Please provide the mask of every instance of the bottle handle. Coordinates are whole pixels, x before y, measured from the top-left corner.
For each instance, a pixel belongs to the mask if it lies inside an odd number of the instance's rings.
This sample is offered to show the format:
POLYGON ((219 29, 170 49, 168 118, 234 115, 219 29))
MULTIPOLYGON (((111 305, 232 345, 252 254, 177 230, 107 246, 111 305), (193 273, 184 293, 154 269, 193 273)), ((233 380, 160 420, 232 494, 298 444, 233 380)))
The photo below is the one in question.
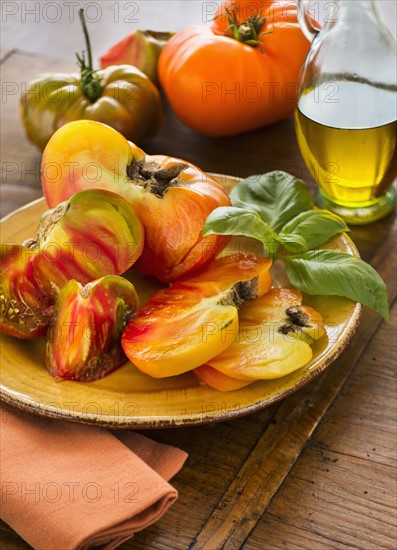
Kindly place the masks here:
POLYGON ((320 32, 321 28, 317 27, 313 24, 314 20, 309 11, 309 4, 311 0, 298 0, 298 14, 300 26, 303 32, 307 39, 311 42, 317 35, 320 32))

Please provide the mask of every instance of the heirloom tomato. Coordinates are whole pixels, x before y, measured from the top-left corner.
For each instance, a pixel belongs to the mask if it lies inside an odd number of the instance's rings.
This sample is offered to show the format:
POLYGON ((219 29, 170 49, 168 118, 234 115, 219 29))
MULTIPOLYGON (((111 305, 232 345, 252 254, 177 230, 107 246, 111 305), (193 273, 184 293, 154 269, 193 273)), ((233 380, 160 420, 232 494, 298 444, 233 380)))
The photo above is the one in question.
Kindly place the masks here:
POLYGON ((225 391, 223 392, 233 391, 244 387, 253 383, 253 380, 241 380, 233 378, 221 372, 206 364, 201 366, 194 369, 194 373, 200 382, 204 383, 213 388, 219 391, 225 391))
POLYGON ((57 378, 89 382, 103 377, 122 365, 126 360, 120 341, 121 335, 125 327, 139 307, 139 301, 133 285, 124 278, 110 275, 103 277, 84 286, 74 280, 69 281, 61 290, 55 303, 47 338, 45 364, 50 373, 57 378))
POLYGON ((217 259, 206 268, 193 276, 184 278, 165 289, 159 291, 153 295, 127 327, 122 337, 122 345, 127 356, 141 371, 155 378, 174 376, 191 370, 207 362, 227 348, 235 340, 238 329, 238 309, 244 301, 254 299, 268 291, 271 285, 271 278, 269 272, 271 260, 251 255, 239 254, 217 259))
POLYGON ((157 85, 158 84, 157 69, 159 56, 164 46, 174 33, 145 30, 135 30, 116 44, 100 58, 101 69, 104 69, 110 66, 125 64, 132 65, 139 69, 157 85))
POLYGON ((183 29, 170 39, 161 53, 159 63, 159 74, 160 82, 174 111, 185 124, 195 130, 209 136, 228 136, 255 129, 278 121, 292 114, 296 103, 296 84, 299 72, 310 46, 300 28, 296 3, 286 0, 269 1, 253 0, 228 0, 221 4, 211 26, 197 25, 183 29))
POLYGON ((84 284, 105 275, 120 275, 135 263, 143 248, 143 228, 133 209, 121 196, 102 190, 87 190, 81 192, 44 214, 40 221, 36 238, 25 241, 22 245, 5 243, 1 245, 0 267, 0 331, 19 338, 31 338, 45 334, 54 303, 62 287, 72 278, 84 284))
POLYGON ((43 154, 42 167, 42 181, 44 194, 49 205, 54 206, 82 189, 91 188, 101 188, 115 192, 124 197, 133 206, 145 229, 145 245, 138 266, 145 274, 152 275, 165 282, 172 281, 209 263, 228 241, 228 237, 212 235, 202 237, 202 230, 208 215, 218 206, 230 206, 230 200, 220 184, 197 167, 183 160, 161 155, 150 156, 109 126, 90 121, 75 121, 59 129, 50 140, 43 154))
POLYGON ((81 73, 45 73, 29 82, 22 94, 20 102, 20 114, 28 139, 38 147, 43 150, 51 136, 57 129, 69 122, 81 119, 88 119, 106 123, 122 133, 126 138, 140 143, 154 136, 163 122, 162 104, 158 90, 148 77, 135 67, 128 65, 111 66, 101 71, 94 71, 92 63, 91 48, 85 26, 84 26, 87 43, 88 60, 82 55, 78 57, 81 73))

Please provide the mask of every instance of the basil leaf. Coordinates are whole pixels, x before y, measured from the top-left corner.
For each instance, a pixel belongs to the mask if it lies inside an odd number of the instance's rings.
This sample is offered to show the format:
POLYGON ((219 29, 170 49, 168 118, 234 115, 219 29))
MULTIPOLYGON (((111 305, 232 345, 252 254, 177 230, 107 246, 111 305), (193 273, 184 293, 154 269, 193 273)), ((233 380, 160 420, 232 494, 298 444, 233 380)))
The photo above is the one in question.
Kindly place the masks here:
POLYGON ((295 288, 312 295, 332 295, 343 296, 372 308, 381 314, 384 318, 388 320, 389 311, 386 285, 378 273, 368 264, 358 258, 345 253, 326 250, 304 252, 300 257, 285 257, 285 263, 288 276, 291 283, 295 288))
POLYGON ((231 235, 241 235, 254 238, 263 243, 267 252, 273 253, 278 246, 277 237, 268 224, 264 222, 257 213, 240 208, 232 207, 220 207, 211 212, 206 221, 203 230, 203 236, 212 234, 231 235))
POLYGON ((309 250, 328 241, 337 234, 350 231, 343 219, 327 210, 311 210, 303 212, 286 224, 279 235, 280 240, 287 250, 293 251, 302 252, 309 250))
POLYGON ((257 212, 264 222, 268 223, 276 232, 280 231, 284 225, 297 215, 304 211, 311 210, 313 206, 312 198, 308 189, 304 182, 287 173, 280 171, 274 171, 266 174, 251 176, 241 181, 231 192, 230 196, 233 206, 238 207, 257 212))
MULTIPOLYGON (((279 234, 280 241, 284 248, 290 253, 295 255, 299 255, 308 250, 307 245, 306 239, 302 236, 296 234, 290 235, 283 235, 279 234)), ((284 255, 280 254, 278 259, 284 259, 284 255)))

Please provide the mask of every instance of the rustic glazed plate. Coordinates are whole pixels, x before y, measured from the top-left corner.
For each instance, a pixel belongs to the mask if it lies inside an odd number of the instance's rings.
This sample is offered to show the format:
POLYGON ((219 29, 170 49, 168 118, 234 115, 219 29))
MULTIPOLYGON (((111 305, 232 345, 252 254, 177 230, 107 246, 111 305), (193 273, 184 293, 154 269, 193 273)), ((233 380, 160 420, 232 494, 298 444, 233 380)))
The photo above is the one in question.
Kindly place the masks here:
MULTIPOLYGON (((347 299, 335 297, 313 297, 305 296, 304 303, 312 306, 320 312, 325 320, 326 336, 313 345, 313 359, 307 366, 283 378, 269 381, 259 381, 242 389, 224 394, 199 383, 192 373, 166 379, 153 379, 140 372, 130 362, 100 381, 89 383, 66 381, 56 382, 43 366, 44 340, 22 341, 2 335, 1 360, 0 398, 13 406, 41 415, 73 421, 110 427, 137 429, 193 425, 226 420, 257 411, 287 396, 302 387, 331 364, 347 345, 358 327, 362 306, 347 299)), ((1 242, 18 243, 35 235, 39 217, 46 209, 45 199, 39 199, 9 215, 1 221, 1 242)), ((135 273, 130 273, 143 302, 159 287, 135 273)), ((350 239, 344 234, 327 244, 327 248, 337 249, 358 256, 358 251, 350 239)), ((229 250, 259 252, 256 242, 238 238, 231 240, 229 250)), ((275 286, 289 286, 283 266, 276 263, 272 269, 272 273, 275 286)), ((235 178, 216 176, 227 189, 236 182, 235 178)))

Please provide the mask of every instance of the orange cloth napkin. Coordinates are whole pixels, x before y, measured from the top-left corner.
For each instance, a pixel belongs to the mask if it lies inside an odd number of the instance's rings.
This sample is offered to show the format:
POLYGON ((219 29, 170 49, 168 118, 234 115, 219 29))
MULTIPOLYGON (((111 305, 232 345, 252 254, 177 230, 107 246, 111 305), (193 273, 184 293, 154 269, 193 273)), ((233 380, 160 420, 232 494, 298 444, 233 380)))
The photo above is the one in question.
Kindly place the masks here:
POLYGON ((167 481, 179 471, 187 457, 186 452, 153 441, 135 432, 118 432, 113 435, 108 431, 89 426, 61 422, 29 415, 2 405, 0 422, 1 430, 1 518, 32 546, 38 550, 80 550, 98 547, 111 550, 159 519, 177 498, 178 493, 167 481))

